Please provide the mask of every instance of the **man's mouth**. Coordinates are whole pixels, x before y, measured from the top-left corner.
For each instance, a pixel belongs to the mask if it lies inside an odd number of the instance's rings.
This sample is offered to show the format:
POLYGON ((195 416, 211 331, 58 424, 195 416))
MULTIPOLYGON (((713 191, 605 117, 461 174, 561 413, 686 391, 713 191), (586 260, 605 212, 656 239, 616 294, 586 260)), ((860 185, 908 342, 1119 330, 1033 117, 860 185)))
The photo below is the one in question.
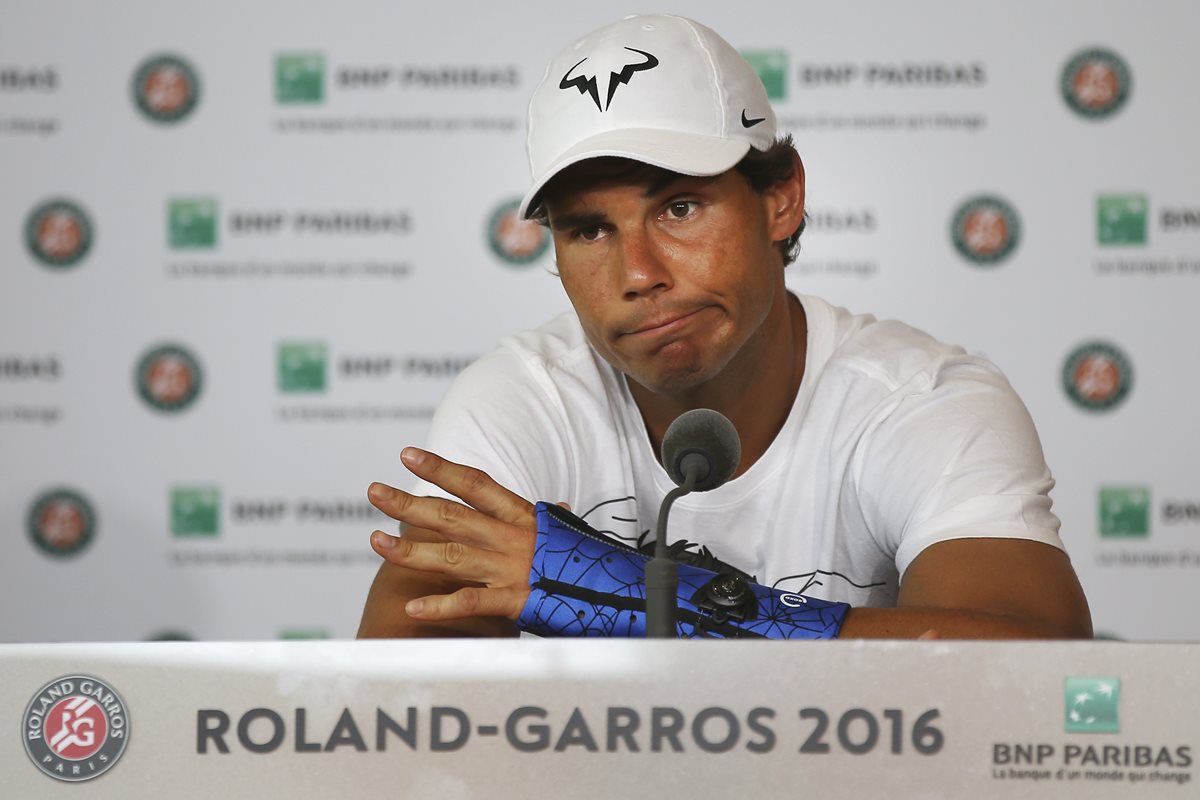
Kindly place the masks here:
POLYGON ((621 334, 623 336, 646 336, 667 335, 687 326, 709 306, 702 306, 691 310, 676 311, 636 322, 632 327, 621 334))

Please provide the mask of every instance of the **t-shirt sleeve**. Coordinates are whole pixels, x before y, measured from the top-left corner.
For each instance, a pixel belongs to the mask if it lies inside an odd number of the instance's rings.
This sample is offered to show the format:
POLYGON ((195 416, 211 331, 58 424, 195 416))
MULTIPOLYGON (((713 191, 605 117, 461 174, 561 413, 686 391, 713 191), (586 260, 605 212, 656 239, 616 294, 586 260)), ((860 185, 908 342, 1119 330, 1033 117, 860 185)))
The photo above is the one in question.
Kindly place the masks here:
POLYGON ((997 369, 979 361, 967 360, 943 368, 922 391, 916 391, 903 398, 861 443, 857 489, 866 521, 881 548, 893 555, 901 577, 918 554, 933 543, 956 538, 1026 538, 1064 549, 1059 533, 1060 522, 1052 511, 1049 493, 1054 484, 1033 421, 1019 397, 997 369))
MULTIPOLYGON (((519 355, 503 348, 478 359, 456 377, 434 415, 425 444, 426 449, 452 461, 481 469, 504 487, 530 501, 547 500, 556 501, 565 497, 566 453, 555 444, 564 440, 559 428, 562 415, 554 396, 519 355)), ((417 481, 412 491, 418 495, 451 497, 446 491, 425 481, 417 481)))

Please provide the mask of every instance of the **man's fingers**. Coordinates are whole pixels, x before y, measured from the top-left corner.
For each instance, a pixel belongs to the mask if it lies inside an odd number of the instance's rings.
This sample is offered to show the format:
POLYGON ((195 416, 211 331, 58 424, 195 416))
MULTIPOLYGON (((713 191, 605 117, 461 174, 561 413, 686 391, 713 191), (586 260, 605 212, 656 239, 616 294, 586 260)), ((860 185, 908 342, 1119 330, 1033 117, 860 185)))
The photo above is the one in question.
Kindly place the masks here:
POLYGON ((419 543, 406 538, 392 536, 380 531, 372 533, 371 543, 377 553, 391 563, 412 569, 451 576, 464 580, 481 583, 506 582, 511 560, 503 555, 453 541, 434 543, 419 543))
POLYGON ((494 550, 499 541, 513 537, 514 531, 513 526, 467 506, 443 498, 419 497, 380 483, 373 483, 368 490, 369 499, 379 509, 393 518, 414 527, 435 531, 457 541, 494 550))
POLYGON ((517 620, 529 594, 528 586, 521 588, 502 589, 469 587, 461 589, 449 595, 438 595, 415 599, 406 604, 405 611, 412 618, 427 621, 443 621, 474 617, 503 617, 513 620, 517 620))
POLYGON ((433 453, 412 447, 406 447, 401 454, 402 461, 413 474, 438 486, 483 513, 510 524, 526 526, 533 521, 533 505, 499 484, 481 470, 444 459, 433 453))

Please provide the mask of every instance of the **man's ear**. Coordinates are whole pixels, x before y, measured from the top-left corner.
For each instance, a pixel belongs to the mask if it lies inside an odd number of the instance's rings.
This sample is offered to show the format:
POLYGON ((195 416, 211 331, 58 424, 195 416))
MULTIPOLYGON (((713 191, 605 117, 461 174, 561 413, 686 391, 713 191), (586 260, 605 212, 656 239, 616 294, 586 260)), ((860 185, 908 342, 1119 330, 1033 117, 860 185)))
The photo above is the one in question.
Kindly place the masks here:
POLYGON ((789 238, 800 225, 804 217, 805 189, 805 174, 803 164, 798 154, 793 152, 793 166, 792 175, 768 188, 764 194, 768 216, 768 229, 773 242, 783 241, 789 238))

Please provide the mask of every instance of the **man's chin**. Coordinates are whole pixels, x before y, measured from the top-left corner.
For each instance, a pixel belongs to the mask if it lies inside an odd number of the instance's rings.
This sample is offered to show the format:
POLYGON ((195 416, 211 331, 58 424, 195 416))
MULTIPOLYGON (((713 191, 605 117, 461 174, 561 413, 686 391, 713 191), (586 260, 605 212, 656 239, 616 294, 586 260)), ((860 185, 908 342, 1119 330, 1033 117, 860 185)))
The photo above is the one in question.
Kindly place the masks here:
POLYGON ((719 337, 710 337, 705 341, 677 340, 648 352, 626 353, 613 352, 618 358, 606 359, 614 367, 646 390, 655 394, 676 397, 692 394, 719 377, 728 364, 730 359, 721 355, 725 349, 719 337))
POLYGON ((676 397, 693 393, 713 379, 715 370, 701 363, 692 363, 688 364, 675 364, 652 371, 626 372, 627 376, 648 391, 655 394, 676 397))

